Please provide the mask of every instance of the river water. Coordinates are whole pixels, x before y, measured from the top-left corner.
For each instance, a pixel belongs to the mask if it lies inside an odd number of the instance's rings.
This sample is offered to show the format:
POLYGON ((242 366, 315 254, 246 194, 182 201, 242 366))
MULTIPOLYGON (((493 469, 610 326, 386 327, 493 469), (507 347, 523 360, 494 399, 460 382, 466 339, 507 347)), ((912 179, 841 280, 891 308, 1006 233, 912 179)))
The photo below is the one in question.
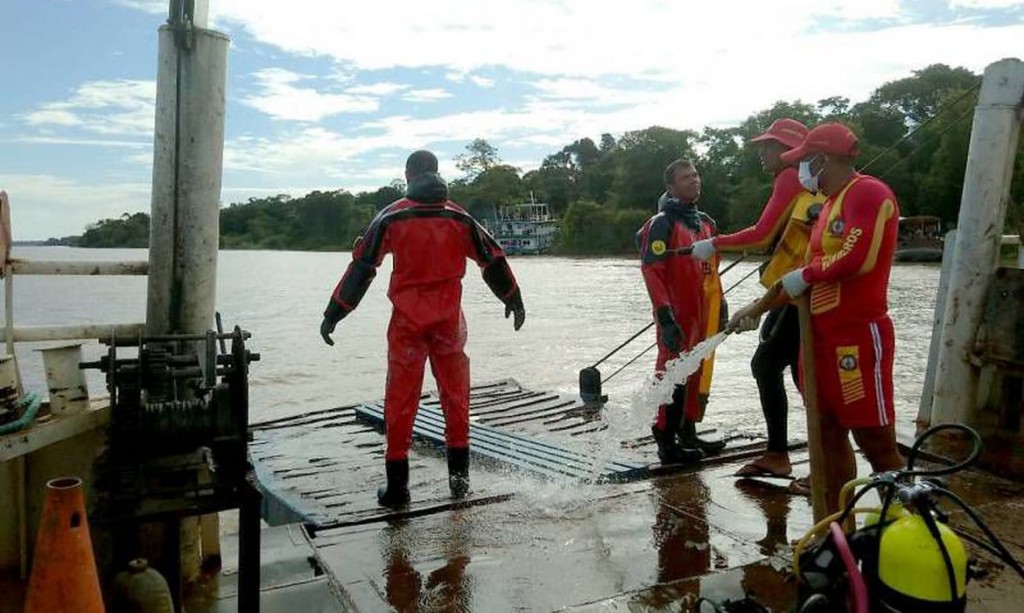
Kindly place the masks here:
MULTIPOLYGON (((334 347, 325 346, 317 332, 327 298, 349 260, 350 254, 270 251, 223 251, 218 260, 218 307, 227 328, 237 324, 253 333, 249 347, 262 355, 251 369, 251 407, 253 422, 384 397, 386 348, 385 334, 390 307, 385 294, 391 260, 386 261, 357 311, 338 325, 334 347)), ((511 263, 523 289, 528 321, 518 333, 503 316, 504 308, 489 292, 471 263, 465 283, 464 308, 469 329, 468 352, 475 384, 511 377, 530 388, 576 393, 579 369, 590 365, 650 321, 649 303, 635 258, 514 258, 511 263)), ((15 279, 13 314, 17 326, 140 322, 145 319, 146 277, 19 277, 15 279)), ((889 305, 896 329, 895 399, 898 424, 904 428, 913 424, 923 384, 939 273, 938 265, 898 264, 893 268, 889 305)), ((713 388, 705 423, 731 435, 763 433, 763 422, 748 362, 757 342, 755 333, 730 336, 717 350, 713 388)), ((636 436, 644 434, 653 408, 636 405, 639 391, 648 379, 655 359, 652 351, 604 385, 613 411, 618 405, 636 425, 636 436)), ((16 247, 12 256, 37 260, 146 260, 147 250, 16 247)), ((29 389, 45 390, 38 344, 19 344, 17 351, 24 381, 29 389)), ((651 329, 600 367, 605 376, 648 346, 655 338, 651 329)), ((761 295, 755 274, 726 296, 734 309, 761 295)), ((804 436, 801 404, 788 380, 793 407, 790 418, 792 438, 804 436)), ((724 287, 732 286, 757 265, 743 261, 723 277, 724 287)), ((103 392, 102 375, 92 370, 87 378, 93 395, 103 392)), ((105 350, 95 342, 85 345, 85 359, 94 359, 105 350)), ((428 371, 425 388, 434 388, 428 371)))

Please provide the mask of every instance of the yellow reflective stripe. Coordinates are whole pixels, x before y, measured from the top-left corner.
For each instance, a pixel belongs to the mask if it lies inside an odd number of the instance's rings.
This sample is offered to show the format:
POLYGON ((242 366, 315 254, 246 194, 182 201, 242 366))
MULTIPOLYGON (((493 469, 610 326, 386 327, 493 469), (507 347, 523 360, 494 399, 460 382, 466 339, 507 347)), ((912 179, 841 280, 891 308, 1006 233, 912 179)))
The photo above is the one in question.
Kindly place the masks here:
POLYGON ((810 227, 804 222, 791 218, 785 229, 774 254, 762 274, 761 279, 762 285, 769 288, 785 274, 799 267, 806 258, 810 235, 810 227))
POLYGON ((863 274, 873 269, 876 264, 879 251, 884 237, 885 225, 894 213, 895 206, 891 199, 886 199, 883 203, 876 218, 875 223, 874 231, 867 256, 858 273, 863 274))
POLYGON ((816 283, 811 286, 810 309, 811 313, 815 315, 826 312, 838 306, 841 300, 841 295, 840 284, 836 282, 830 282, 826 283, 816 283))
MULTIPOLYGON (((705 338, 710 338, 719 332, 719 317, 722 308, 723 294, 721 280, 717 269, 719 262, 718 258, 714 258, 711 263, 710 273, 706 275, 703 281, 704 303, 707 319, 705 329, 705 338)), ((702 363, 698 388, 699 393, 706 396, 710 394, 714 362, 714 351, 702 363)))

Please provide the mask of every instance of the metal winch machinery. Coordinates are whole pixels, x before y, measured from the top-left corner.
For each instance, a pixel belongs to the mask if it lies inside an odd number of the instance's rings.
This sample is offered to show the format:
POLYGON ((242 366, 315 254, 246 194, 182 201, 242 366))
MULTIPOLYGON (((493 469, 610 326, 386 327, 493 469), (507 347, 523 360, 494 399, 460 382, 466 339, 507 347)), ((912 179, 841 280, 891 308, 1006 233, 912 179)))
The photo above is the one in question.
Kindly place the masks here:
POLYGON ((108 353, 96 362, 80 364, 83 369, 98 369, 105 373, 112 410, 107 451, 97 460, 97 497, 94 514, 97 522, 110 526, 112 565, 120 568, 139 553, 158 558, 178 606, 181 580, 179 523, 182 518, 207 515, 230 509, 240 509, 239 610, 252 611, 258 609, 260 496, 248 454, 249 424, 248 372, 250 363, 259 360, 259 354, 251 353, 244 345, 250 334, 236 326, 231 333, 208 332, 204 335, 168 335, 109 340, 108 353), (163 524, 168 537, 163 552, 140 551, 139 528, 142 524, 163 524))

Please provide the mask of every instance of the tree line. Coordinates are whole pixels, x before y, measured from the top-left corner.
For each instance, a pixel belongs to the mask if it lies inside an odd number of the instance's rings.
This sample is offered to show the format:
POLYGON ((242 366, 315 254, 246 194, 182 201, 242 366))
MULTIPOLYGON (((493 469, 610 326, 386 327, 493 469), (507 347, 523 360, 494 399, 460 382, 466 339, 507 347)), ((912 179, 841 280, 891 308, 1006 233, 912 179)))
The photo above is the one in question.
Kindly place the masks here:
MULTIPOLYGON (((498 206, 531 201, 545 202, 561 222, 557 251, 567 254, 617 254, 633 252, 633 233, 654 210, 663 187, 662 172, 667 163, 682 156, 694 160, 704 182, 701 206, 717 220, 720 231, 733 231, 755 222, 771 189, 771 178, 762 169, 755 149, 744 144, 781 116, 795 118, 810 126, 830 120, 849 124, 861 138, 859 168, 888 182, 899 198, 903 215, 935 215, 951 226, 957 219, 973 113, 981 77, 968 70, 936 64, 880 86, 864 102, 854 103, 843 97, 829 97, 816 102, 782 101, 752 115, 735 127, 680 130, 655 126, 622 134, 580 139, 545 157, 538 169, 525 173, 501 160, 498 150, 484 139, 473 140, 455 160, 463 176, 449 181, 450 197, 480 219, 489 220, 498 206)), ((404 194, 404 185, 397 181, 371 192, 316 191, 295 199, 286 195, 252 199, 220 209, 222 248, 332 250, 348 248, 377 211, 404 194)), ((148 215, 139 213, 93 223, 73 243, 86 247, 144 246, 148 240, 148 215)), ((1015 167, 1009 228, 1024 230, 1020 208, 1024 193, 1024 138, 1015 167)))

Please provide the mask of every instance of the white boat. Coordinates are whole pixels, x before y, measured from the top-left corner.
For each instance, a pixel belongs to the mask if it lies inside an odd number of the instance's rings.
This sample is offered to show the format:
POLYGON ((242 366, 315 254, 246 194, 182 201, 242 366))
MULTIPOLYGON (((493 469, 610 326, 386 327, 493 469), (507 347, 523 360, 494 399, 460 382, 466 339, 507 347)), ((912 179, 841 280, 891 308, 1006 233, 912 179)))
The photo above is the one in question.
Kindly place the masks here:
POLYGON ((511 255, 534 255, 548 253, 553 246, 558 228, 558 221, 551 216, 547 203, 528 203, 500 206, 495 212, 495 219, 488 228, 505 252, 511 255))

